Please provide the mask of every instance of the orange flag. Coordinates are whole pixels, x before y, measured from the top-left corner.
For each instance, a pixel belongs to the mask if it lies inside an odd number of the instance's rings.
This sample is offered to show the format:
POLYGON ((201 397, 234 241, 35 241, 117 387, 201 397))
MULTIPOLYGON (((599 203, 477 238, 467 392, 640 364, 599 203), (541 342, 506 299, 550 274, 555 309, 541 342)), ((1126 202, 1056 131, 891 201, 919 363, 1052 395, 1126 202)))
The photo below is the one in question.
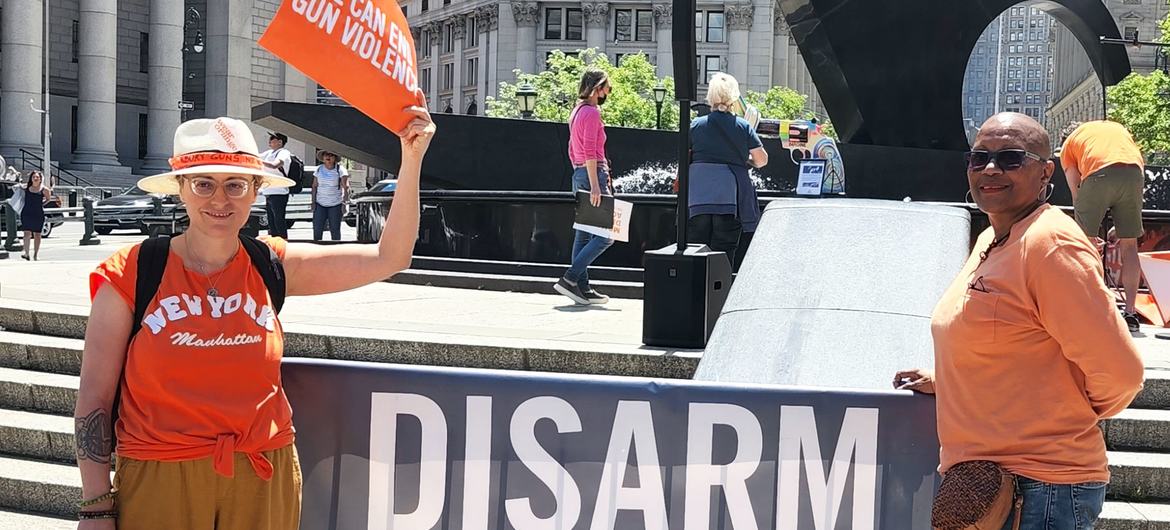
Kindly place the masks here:
POLYGON ((397 133, 404 129, 413 117, 403 112, 406 107, 424 104, 418 85, 415 48, 407 21, 396 0, 284 0, 261 39, 259 44, 391 131, 397 133))

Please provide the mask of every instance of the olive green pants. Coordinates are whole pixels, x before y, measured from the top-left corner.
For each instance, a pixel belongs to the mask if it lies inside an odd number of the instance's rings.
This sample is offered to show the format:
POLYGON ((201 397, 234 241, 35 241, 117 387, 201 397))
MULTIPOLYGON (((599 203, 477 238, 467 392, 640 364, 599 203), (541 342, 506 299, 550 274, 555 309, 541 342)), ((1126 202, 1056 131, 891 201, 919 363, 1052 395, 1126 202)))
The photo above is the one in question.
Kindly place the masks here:
POLYGON ((1145 175, 1141 167, 1135 165, 1115 164, 1091 174, 1082 181, 1074 207, 1076 219, 1088 236, 1095 237, 1099 235, 1101 224, 1107 211, 1111 213, 1118 237, 1124 239, 1141 237, 1143 233, 1142 219, 1141 214, 1145 181, 1145 175))
POLYGON ((268 482, 258 478, 244 453, 235 453, 235 477, 228 478, 214 472, 211 458, 177 462, 142 461, 118 457, 114 482, 118 490, 116 504, 118 512, 117 529, 125 530, 298 530, 300 521, 302 474, 294 445, 263 453, 273 466, 275 475, 268 482))

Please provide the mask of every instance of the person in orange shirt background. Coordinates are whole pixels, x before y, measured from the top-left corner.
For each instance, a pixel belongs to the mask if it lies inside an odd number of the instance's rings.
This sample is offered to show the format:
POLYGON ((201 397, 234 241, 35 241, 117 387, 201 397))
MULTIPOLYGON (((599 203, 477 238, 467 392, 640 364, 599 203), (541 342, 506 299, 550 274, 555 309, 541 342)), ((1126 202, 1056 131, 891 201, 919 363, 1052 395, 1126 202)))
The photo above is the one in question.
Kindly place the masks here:
POLYGON ((1144 364, 1103 280, 1101 260, 1094 246, 1073 220, 1046 202, 1052 191, 1050 180, 1055 169, 1048 135, 1040 124, 1023 114, 1001 112, 984 123, 968 156, 967 178, 975 202, 990 218, 991 226, 978 237, 971 256, 935 308, 931 323, 935 352, 935 369, 904 370, 895 375, 894 387, 935 394, 941 471, 945 478, 962 463, 991 462, 1014 477, 1022 501, 1020 530, 1090 530, 1103 506, 1109 474, 1105 442, 1097 423, 1124 410, 1142 387, 1144 364))
POLYGON ((86 332, 75 417, 78 465, 83 480, 78 530, 298 530, 300 520, 302 472, 296 455, 291 409, 279 378, 284 339, 270 282, 252 253, 261 246, 282 268, 283 290, 289 296, 334 293, 383 280, 409 267, 418 230, 420 165, 436 129, 423 105, 405 109, 414 118, 401 134, 402 162, 388 226, 377 245, 332 245, 290 244, 277 237, 258 242, 239 236, 260 188, 292 186, 292 180, 265 171, 252 133, 244 122, 230 118, 190 120, 176 129, 171 172, 142 179, 138 185, 147 192, 178 194, 190 217, 190 227, 163 247, 164 274, 139 326, 134 325, 139 258, 145 243, 122 249, 101 264, 90 276, 92 305, 86 332), (111 485, 111 453, 117 453, 116 473, 111 485), (119 406, 120 417, 112 421, 113 406, 119 406))
POLYGON ((1140 324, 1135 307, 1142 274, 1138 254, 1138 239, 1144 234, 1141 215, 1145 182, 1144 157, 1128 130, 1121 124, 1109 121, 1090 121, 1082 124, 1073 122, 1067 129, 1073 129, 1064 141, 1059 155, 1073 199, 1076 219, 1090 238, 1099 237, 1102 222, 1107 211, 1111 213, 1119 241, 1122 283, 1125 293, 1124 317, 1130 332, 1139 332, 1140 324))

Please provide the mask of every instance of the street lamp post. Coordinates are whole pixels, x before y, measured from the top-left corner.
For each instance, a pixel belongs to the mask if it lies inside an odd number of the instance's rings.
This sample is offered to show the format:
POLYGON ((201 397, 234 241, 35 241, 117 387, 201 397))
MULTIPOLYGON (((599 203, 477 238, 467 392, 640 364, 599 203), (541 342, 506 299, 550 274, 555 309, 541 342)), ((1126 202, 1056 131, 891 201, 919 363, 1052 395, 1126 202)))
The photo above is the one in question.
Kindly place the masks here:
POLYGON ((528 83, 524 83, 517 88, 516 95, 521 115, 523 119, 531 119, 536 105, 537 93, 535 87, 528 83))
POLYGON ((660 81, 656 87, 653 90, 656 107, 656 129, 661 129, 661 123, 662 109, 666 94, 667 91, 660 81))

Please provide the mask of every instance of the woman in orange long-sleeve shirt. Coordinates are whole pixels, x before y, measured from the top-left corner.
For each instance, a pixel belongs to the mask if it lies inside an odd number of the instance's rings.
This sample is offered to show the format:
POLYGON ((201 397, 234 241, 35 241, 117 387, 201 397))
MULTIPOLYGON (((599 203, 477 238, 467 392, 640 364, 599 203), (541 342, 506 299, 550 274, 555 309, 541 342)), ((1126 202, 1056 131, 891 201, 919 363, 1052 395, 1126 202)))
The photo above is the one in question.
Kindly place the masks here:
POLYGON ((1050 139, 1040 124, 1022 114, 1004 113, 991 117, 980 130, 968 159, 968 180, 975 203, 988 215, 992 226, 977 239, 972 255, 933 311, 932 326, 936 355, 934 372, 922 369, 897 373, 896 386, 936 394, 941 473, 964 461, 993 461, 1015 476, 1023 499, 1021 529, 1090 530, 1103 507, 1105 486, 1109 479, 1105 443, 1097 422, 1124 410, 1142 387, 1143 369, 1141 358, 1103 282, 1100 257, 1074 220, 1045 202, 1051 191, 1050 139))

